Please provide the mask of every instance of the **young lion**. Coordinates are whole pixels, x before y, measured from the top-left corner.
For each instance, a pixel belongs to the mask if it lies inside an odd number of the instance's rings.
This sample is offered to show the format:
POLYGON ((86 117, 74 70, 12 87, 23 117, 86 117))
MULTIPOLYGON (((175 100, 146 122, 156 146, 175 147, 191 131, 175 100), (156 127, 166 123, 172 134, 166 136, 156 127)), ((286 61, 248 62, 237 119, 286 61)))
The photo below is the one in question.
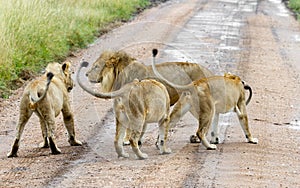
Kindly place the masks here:
POLYGON ((198 118, 199 126, 197 131, 197 135, 207 149, 216 149, 216 145, 208 142, 206 136, 211 124, 213 123, 213 133, 212 131, 213 142, 218 143, 218 134, 219 132, 217 126, 219 114, 228 112, 233 109, 237 114, 245 135, 249 143, 258 143, 258 140, 251 135, 248 124, 248 119, 246 110, 245 93, 244 88, 250 88, 250 86, 244 84, 239 77, 231 74, 225 74, 225 76, 215 76, 198 80, 186 85, 182 85, 182 86, 174 84, 164 78, 158 71, 155 66, 155 57, 157 54, 157 50, 153 49, 153 60, 152 65, 154 73, 161 79, 175 88, 183 92, 178 101, 175 105, 170 116, 170 126, 175 125, 186 112, 190 111, 197 120, 198 118))
POLYGON ((17 157, 17 153, 19 146, 20 139, 26 123, 27 123, 33 112, 39 117, 44 141, 41 146, 45 148, 50 146, 52 154, 60 154, 61 152, 55 143, 55 137, 54 133, 55 129, 55 117, 57 117, 61 111, 63 114, 64 123, 69 135, 69 142, 71 146, 77 146, 83 144, 75 138, 74 122, 69 101, 68 93, 73 89, 73 81, 69 72, 70 62, 67 62, 62 64, 56 63, 50 63, 46 68, 46 72, 44 75, 29 83, 25 89, 21 100, 19 120, 17 127, 17 131, 14 143, 13 143, 11 151, 6 155, 9 157, 17 157))
POLYGON ((114 103, 114 108, 116 116, 116 133, 114 143, 118 157, 130 157, 124 150, 122 140, 125 134, 125 130, 131 130, 130 138, 129 140, 133 150, 139 159, 147 159, 147 154, 141 152, 138 145, 138 142, 146 130, 147 123, 159 122, 160 138, 164 138, 161 142, 160 150, 163 155, 171 152, 170 149, 166 148, 166 143, 168 131, 169 117, 170 101, 167 90, 163 84, 151 79, 146 79, 139 82, 137 79, 130 83, 125 85, 120 89, 114 92, 106 93, 94 92, 81 83, 79 77, 81 69, 88 66, 88 62, 83 62, 77 73, 77 79, 80 87, 90 94, 100 98, 110 99, 115 98, 114 103))

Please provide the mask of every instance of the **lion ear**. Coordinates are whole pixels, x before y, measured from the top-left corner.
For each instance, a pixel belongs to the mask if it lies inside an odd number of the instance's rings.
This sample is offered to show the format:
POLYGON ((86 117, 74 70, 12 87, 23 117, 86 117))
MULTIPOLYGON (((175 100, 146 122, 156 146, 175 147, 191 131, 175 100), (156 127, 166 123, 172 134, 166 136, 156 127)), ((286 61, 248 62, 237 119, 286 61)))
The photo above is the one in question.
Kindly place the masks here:
POLYGON ((65 74, 69 69, 71 65, 71 63, 69 62, 65 62, 64 64, 63 62, 62 69, 65 74))

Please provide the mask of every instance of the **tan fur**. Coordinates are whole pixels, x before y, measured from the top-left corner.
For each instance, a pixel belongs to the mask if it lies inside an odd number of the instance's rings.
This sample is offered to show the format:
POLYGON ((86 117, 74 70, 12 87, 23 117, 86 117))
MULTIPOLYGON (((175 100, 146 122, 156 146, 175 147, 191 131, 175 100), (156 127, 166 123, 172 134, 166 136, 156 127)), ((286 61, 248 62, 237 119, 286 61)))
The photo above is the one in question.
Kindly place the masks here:
POLYGON ((50 147, 52 154, 57 154, 61 153, 60 149, 56 146, 55 141, 55 119, 61 111, 63 114, 64 122, 69 135, 69 143, 73 146, 82 145, 82 143, 75 139, 74 121, 70 106, 68 93, 73 87, 73 81, 69 70, 70 62, 67 62, 62 64, 56 63, 52 63, 48 64, 45 74, 35 80, 31 81, 26 87, 23 93, 20 105, 20 110, 19 121, 17 127, 17 131, 14 143, 13 144, 10 153, 6 156, 11 157, 17 157, 17 152, 19 148, 19 144, 21 137, 23 131, 26 124, 31 116, 33 112, 39 117, 42 131, 43 138, 44 140, 41 147, 50 147), (50 72, 55 76, 50 80, 47 86, 47 78, 46 74, 50 72))
POLYGON ((167 83, 181 91, 182 93, 177 103, 176 103, 170 116, 170 127, 177 123, 182 116, 187 112, 190 111, 199 122, 199 126, 197 131, 197 135, 207 149, 216 149, 216 145, 209 143, 206 138, 206 135, 212 123, 213 124, 212 139, 213 143, 219 143, 218 134, 219 132, 217 127, 218 123, 219 114, 228 112, 234 110, 237 114, 245 135, 249 143, 258 143, 257 139, 252 137, 248 124, 248 118, 246 110, 245 93, 244 84, 238 76, 230 74, 226 74, 223 76, 215 76, 194 81, 187 85, 178 85, 171 82, 164 78, 156 68, 155 65, 155 58, 156 52, 154 55, 152 66, 155 74, 167 83))
MULTIPOLYGON (((147 66, 139 62, 134 58, 130 56, 126 53, 121 51, 104 51, 100 56, 93 64, 89 71, 87 73, 88 78, 90 82, 101 83, 101 91, 106 92, 114 91, 120 89, 124 85, 131 82, 136 78, 140 80, 147 78, 151 78, 157 80, 165 85, 168 91, 171 105, 175 104, 179 97, 177 90, 164 83, 164 81, 160 80, 153 72, 151 66, 147 66)), ((160 72, 165 75, 167 79, 177 84, 187 84, 194 80, 214 75, 207 69, 199 65, 194 63, 180 62, 166 62, 158 65, 157 67, 160 72)), ((126 137, 124 141, 125 144, 129 143, 128 140, 130 135, 126 133, 126 137)))
MULTIPOLYGON (((124 85, 131 82, 135 79, 141 80, 145 78, 149 78, 156 79, 164 84, 163 81, 159 80, 152 70, 151 66, 147 66, 139 62, 134 58, 130 56, 126 53, 121 51, 104 51, 101 55, 93 64, 89 71, 87 73, 88 78, 90 82, 101 83, 102 85, 101 91, 106 92, 114 91, 120 89, 124 85)), ((175 83, 180 85, 187 84, 194 80, 197 80, 201 78, 212 76, 213 74, 206 68, 194 63, 180 62, 166 62, 158 65, 157 67, 160 72, 165 75, 167 79, 175 83)), ((171 105, 175 104, 179 97, 179 96, 176 90, 168 85, 166 85, 171 101, 171 105)))
POLYGON ((151 123, 158 122, 159 124, 160 135, 162 146, 159 147, 162 154, 170 153, 170 149, 166 148, 166 143, 168 131, 170 102, 168 93, 164 85, 152 79, 146 79, 139 82, 137 79, 130 83, 126 84, 117 91, 107 93, 95 92, 88 88, 80 81, 79 77, 82 66, 86 66, 88 65, 83 63, 77 74, 77 79, 80 86, 86 91, 92 95, 101 98, 115 98, 114 103, 114 109, 116 117, 116 132, 114 144, 118 157, 130 157, 124 150, 122 142, 125 134, 126 129, 131 131, 129 140, 133 150, 140 160, 147 158, 147 154, 141 152, 138 145, 139 141, 146 129, 147 123, 151 123))

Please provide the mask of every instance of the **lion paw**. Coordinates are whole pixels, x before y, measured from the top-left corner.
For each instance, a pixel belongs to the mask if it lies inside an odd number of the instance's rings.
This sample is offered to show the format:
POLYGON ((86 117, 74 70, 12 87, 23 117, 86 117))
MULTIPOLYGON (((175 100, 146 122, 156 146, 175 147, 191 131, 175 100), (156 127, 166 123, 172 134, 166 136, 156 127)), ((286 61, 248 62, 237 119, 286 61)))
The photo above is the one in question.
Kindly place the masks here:
POLYGON ((162 153, 161 151, 161 154, 168 154, 172 153, 171 149, 169 148, 165 149, 162 153))
POLYGON ((7 157, 10 158, 14 157, 18 157, 17 154, 18 153, 15 153, 11 152, 7 154, 7 157))
POLYGON ((61 154, 61 150, 58 148, 54 149, 51 150, 51 151, 53 155, 61 154))
POLYGON ((256 138, 251 138, 253 139, 249 139, 248 142, 248 143, 257 144, 258 144, 258 139, 256 138))
POLYGON ((81 146, 82 144, 82 142, 78 140, 74 139, 75 140, 69 140, 69 144, 72 146, 81 146))
POLYGON ((219 144, 219 138, 217 137, 213 138, 212 139, 210 142, 212 144, 219 144))
POLYGON ((160 150, 161 150, 161 149, 164 144, 164 140, 160 140, 159 142, 159 138, 158 138, 155 144, 157 149, 160 150))
POLYGON ((141 160, 143 160, 148 158, 148 155, 144 153, 143 153, 137 157, 141 160))
POLYGON ((39 145, 40 148, 49 148, 49 146, 48 142, 41 142, 39 145))
POLYGON ((124 152, 124 153, 121 154, 117 157, 119 158, 123 157, 124 158, 129 158, 129 154, 124 152))
POLYGON ((200 140, 199 139, 196 135, 191 135, 190 138, 190 142, 193 143, 199 143, 202 141, 200 140))
POLYGON ((207 148, 207 150, 216 150, 217 148, 218 147, 214 144, 210 144, 207 148))
POLYGON ((123 146, 131 145, 130 144, 130 143, 127 139, 127 141, 124 140, 123 142, 123 146))

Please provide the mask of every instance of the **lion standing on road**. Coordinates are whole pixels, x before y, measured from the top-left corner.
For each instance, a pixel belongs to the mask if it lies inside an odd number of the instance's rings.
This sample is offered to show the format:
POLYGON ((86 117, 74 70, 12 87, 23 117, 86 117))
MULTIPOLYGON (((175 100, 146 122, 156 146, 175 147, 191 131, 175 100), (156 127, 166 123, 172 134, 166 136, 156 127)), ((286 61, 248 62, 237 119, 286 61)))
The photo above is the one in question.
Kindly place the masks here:
POLYGON ((19 121, 17 127, 17 131, 15 139, 10 152, 7 156, 10 157, 17 157, 21 136, 25 126, 33 112, 39 117, 42 131, 43 140, 44 140, 41 146, 45 148, 50 146, 52 154, 60 154, 61 152, 55 143, 55 119, 62 111, 64 121, 69 137, 68 143, 73 146, 83 145, 80 141, 76 140, 75 136, 74 121, 70 106, 68 93, 73 89, 73 81, 70 72, 70 62, 66 62, 62 64, 56 63, 50 63, 46 68, 46 72, 44 75, 29 83, 25 89, 21 100, 20 107, 19 121))
POLYGON ((246 105, 250 100, 252 91, 249 86, 244 83, 238 76, 226 73, 224 76, 216 76, 200 79, 186 85, 178 85, 171 82, 164 78, 156 68, 155 63, 155 57, 158 53, 156 49, 153 49, 153 59, 152 66, 154 73, 168 84, 182 92, 181 96, 177 103, 176 103, 170 116, 170 127, 178 122, 181 117, 186 113, 190 111, 194 117, 198 120, 199 126, 198 125, 197 135, 207 149, 216 149, 216 145, 211 143, 206 139, 206 135, 212 123, 213 124, 212 139, 213 137, 212 143, 219 143, 218 134, 219 134, 218 127, 218 119, 220 113, 226 113, 232 110, 236 112, 245 135, 245 136, 249 143, 258 143, 257 139, 252 137, 248 123, 248 118, 246 110, 246 105), (245 89, 249 89, 251 93, 246 103, 245 97, 245 89))
POLYGON ((118 90, 106 93, 99 92, 95 92, 85 86, 80 79, 80 72, 82 68, 88 66, 88 62, 83 62, 77 73, 77 80, 81 88, 92 95, 100 98, 111 99, 115 98, 114 103, 114 109, 116 116, 116 132, 114 144, 118 157, 130 157, 123 149, 123 139, 125 134, 125 130, 130 130, 129 139, 131 145, 134 152, 138 157, 140 159, 147 159, 147 154, 141 152, 139 148, 138 143, 146 130, 148 123, 159 123, 159 138, 161 138, 159 147, 162 154, 166 154, 172 151, 166 147, 167 136, 168 134, 169 119, 170 101, 168 93, 164 85, 152 79, 147 79, 140 81, 136 79, 132 82, 126 84, 118 90))

